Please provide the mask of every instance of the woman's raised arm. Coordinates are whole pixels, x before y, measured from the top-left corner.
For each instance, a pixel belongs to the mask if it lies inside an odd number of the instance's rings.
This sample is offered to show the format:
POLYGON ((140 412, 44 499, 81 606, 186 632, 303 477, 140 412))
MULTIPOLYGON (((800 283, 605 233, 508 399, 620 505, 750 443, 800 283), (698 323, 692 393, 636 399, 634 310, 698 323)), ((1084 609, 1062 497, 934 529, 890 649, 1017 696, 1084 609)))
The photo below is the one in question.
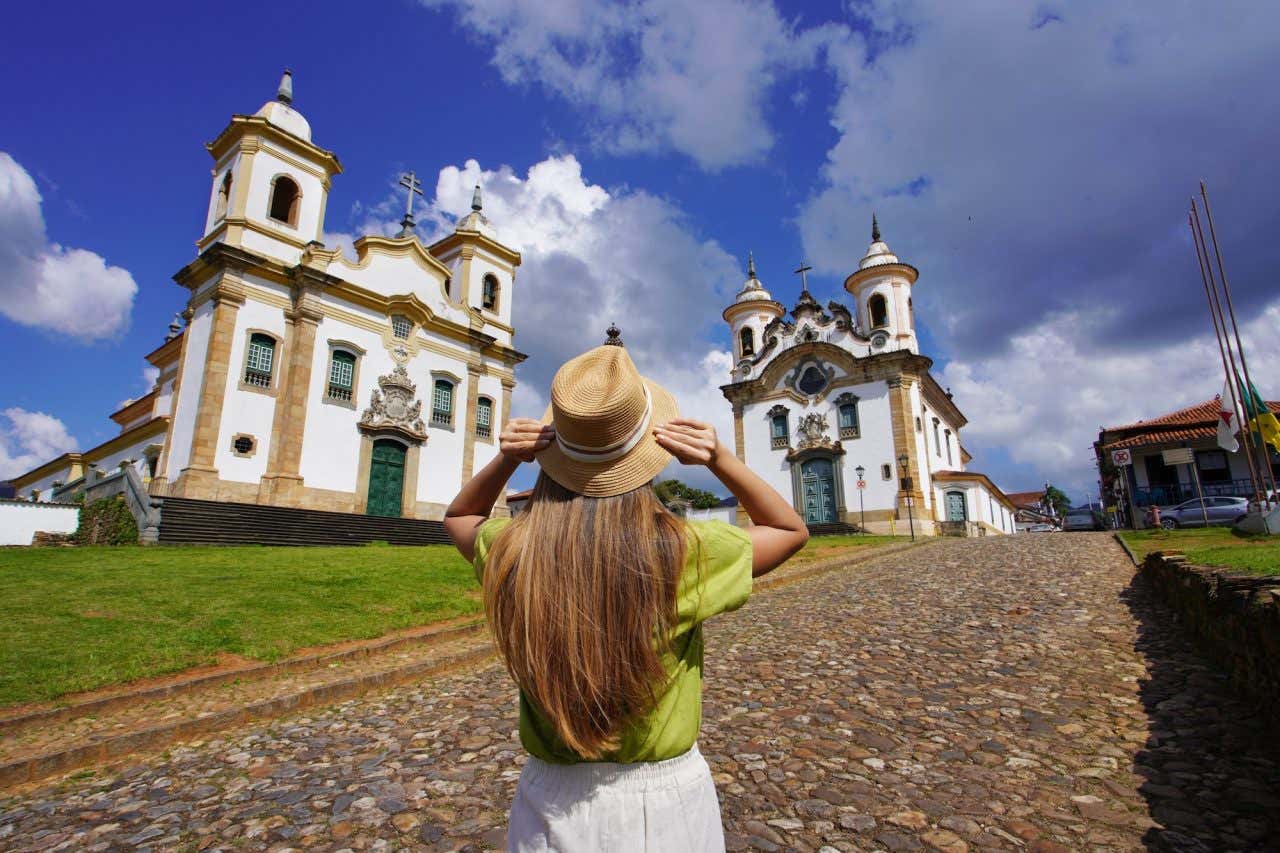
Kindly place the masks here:
POLYGON ((704 464, 737 499, 755 525, 747 531, 753 546, 753 576, 760 576, 771 571, 803 547, 809 538, 809 532, 802 518, 778 492, 751 470, 718 440, 714 428, 702 422, 686 419, 675 419, 654 429, 657 442, 683 464, 704 464))

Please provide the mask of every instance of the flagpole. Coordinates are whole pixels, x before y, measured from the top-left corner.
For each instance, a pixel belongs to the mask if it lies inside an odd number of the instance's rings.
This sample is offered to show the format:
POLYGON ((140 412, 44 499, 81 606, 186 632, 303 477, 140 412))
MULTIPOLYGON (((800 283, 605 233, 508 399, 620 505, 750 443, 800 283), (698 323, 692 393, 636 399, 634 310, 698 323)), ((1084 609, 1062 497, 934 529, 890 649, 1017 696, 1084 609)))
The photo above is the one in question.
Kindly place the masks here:
MULTIPOLYGON (((1234 413, 1240 426, 1244 427, 1244 421, 1240 419, 1242 410, 1238 396, 1238 373, 1226 328, 1221 303, 1212 269, 1209 263, 1196 200, 1192 197, 1189 221, 1208 303, 1223 360, 1224 371, 1234 413)), ((1252 498, 1258 501, 1260 494, 1259 473, 1255 466, 1247 428, 1243 432, 1245 457, 1253 492, 1252 498)))
MULTIPOLYGON (((1214 247, 1219 274, 1226 300, 1242 368, 1244 375, 1251 408, 1260 402, 1265 412, 1269 412, 1266 400, 1253 400, 1255 388, 1251 379, 1235 315, 1229 283, 1226 276, 1206 188, 1205 182, 1201 179, 1200 184, 1201 196, 1204 202, 1205 213, 1214 247)), ((1266 475, 1262 481, 1265 488, 1267 478, 1270 480, 1270 491, 1267 495, 1267 504, 1270 505, 1270 495, 1276 491, 1275 474, 1270 462, 1270 450, 1263 439, 1260 425, 1258 431, 1263 459, 1258 462, 1266 475)), ((1245 423, 1246 435, 1251 434, 1247 423, 1245 423)), ((1255 420, 1260 417, 1262 413, 1257 413, 1255 420)))

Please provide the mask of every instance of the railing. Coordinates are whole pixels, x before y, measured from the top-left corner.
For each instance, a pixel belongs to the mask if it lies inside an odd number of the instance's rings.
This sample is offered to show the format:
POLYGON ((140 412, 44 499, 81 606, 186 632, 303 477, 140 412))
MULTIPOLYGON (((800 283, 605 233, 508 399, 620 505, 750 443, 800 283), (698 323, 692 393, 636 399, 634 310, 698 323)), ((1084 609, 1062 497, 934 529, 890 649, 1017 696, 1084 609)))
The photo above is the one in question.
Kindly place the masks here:
MULTIPOLYGON (((1176 504, 1199 497, 1195 485, 1179 483, 1151 486, 1134 490, 1134 502, 1139 507, 1176 504)), ((1253 485, 1251 479, 1235 479, 1227 481, 1201 483, 1202 494, 1206 497, 1252 497, 1253 485)))
POLYGON ((137 522, 140 543, 146 544, 157 543, 161 518, 162 500, 150 495, 137 470, 133 465, 127 465, 87 484, 84 491, 86 503, 120 494, 137 522))

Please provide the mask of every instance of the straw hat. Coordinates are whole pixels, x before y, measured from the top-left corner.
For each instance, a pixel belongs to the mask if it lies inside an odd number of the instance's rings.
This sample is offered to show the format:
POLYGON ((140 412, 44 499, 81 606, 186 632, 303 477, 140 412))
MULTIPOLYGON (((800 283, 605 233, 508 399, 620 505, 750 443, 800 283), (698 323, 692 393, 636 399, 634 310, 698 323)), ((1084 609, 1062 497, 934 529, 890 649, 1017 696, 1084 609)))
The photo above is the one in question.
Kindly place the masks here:
POLYGON ((550 406, 542 419, 556 428, 556 439, 536 457, 544 472, 563 487, 589 497, 605 497, 623 494, 652 481, 673 457, 654 440, 653 427, 679 416, 673 396, 657 384, 641 376, 623 346, 605 344, 566 362, 553 378, 550 406))

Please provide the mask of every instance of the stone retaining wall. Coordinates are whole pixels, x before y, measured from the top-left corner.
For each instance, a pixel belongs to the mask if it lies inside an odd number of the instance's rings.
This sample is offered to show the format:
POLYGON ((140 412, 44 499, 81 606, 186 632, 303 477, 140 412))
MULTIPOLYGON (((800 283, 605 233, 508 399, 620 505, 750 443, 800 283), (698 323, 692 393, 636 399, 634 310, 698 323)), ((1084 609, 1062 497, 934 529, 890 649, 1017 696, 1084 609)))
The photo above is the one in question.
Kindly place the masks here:
POLYGON ((1240 689, 1268 703, 1280 703, 1280 577, 1262 577, 1235 574, 1220 568, 1190 565, 1182 554, 1155 552, 1147 556, 1142 565, 1142 572, 1176 611, 1184 624, 1206 650, 1227 672, 1240 689))

